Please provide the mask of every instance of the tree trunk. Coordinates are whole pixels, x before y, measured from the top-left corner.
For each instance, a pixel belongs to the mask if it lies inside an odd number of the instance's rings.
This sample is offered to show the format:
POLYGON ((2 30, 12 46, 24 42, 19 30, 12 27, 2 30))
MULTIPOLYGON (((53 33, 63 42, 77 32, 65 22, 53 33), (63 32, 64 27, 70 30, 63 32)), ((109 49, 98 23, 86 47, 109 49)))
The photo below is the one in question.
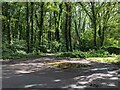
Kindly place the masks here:
MULTIPOLYGON (((62 2, 59 6, 59 13, 55 13, 58 15, 58 18, 55 19, 57 19, 56 24, 57 22, 56 26, 57 24, 55 31, 55 37, 57 42, 59 43, 60 41, 60 33, 59 35, 60 28, 60 24, 62 11, 62 2)), ((56 50, 59 51, 59 48, 56 50)), ((56 4, 55 3, 55 5, 56 5, 56 4)))
POLYGON ((33 50, 33 38, 34 40, 33 34, 34 36, 33 27, 33 14, 34 4, 35 3, 31 2, 31 18, 30 16, 31 22, 31 53, 33 50))
POLYGON ((50 41, 51 43, 51 30, 50 32, 51 28, 51 12, 49 12, 50 15, 49 20, 49 24, 48 37, 48 47, 50 50, 51 45, 50 41))
POLYGON ((104 44, 105 32, 107 28, 107 24, 110 17, 110 8, 108 7, 112 4, 109 2, 108 1, 106 8, 106 12, 104 17, 103 18, 103 25, 101 38, 101 46, 105 45, 104 44))
POLYGON ((43 17, 44 13, 43 15, 44 11, 44 2, 41 2, 41 12, 40 16, 41 14, 40 18, 40 22, 39 33, 39 47, 41 44, 42 40, 43 28, 44 16, 43 17))
POLYGON ((29 33, 29 11, 28 2, 26 2, 26 37, 27 49, 27 53, 31 52, 30 51, 29 38, 30 40, 29 33))
POLYGON ((68 23, 69 29, 68 27, 69 35, 69 42, 70 46, 69 44, 70 48, 69 50, 72 51, 72 46, 71 33, 71 6, 69 2, 68 6, 69 10, 68 14, 69 16, 69 21, 68 19, 69 23, 68 21, 69 25, 68 23))
POLYGON ((96 16, 94 4, 96 2, 91 2, 92 8, 91 6, 92 12, 92 17, 93 15, 92 20, 92 21, 94 32, 94 38, 93 36, 94 40, 94 47, 98 46, 96 44, 96 32, 97 28, 96 21, 96 16))
POLYGON ((71 7, 69 2, 67 2, 65 3, 66 7, 66 19, 65 28, 65 32, 66 46, 66 50, 68 51, 72 51, 72 47, 71 34, 71 7))
POLYGON ((9 48, 11 48, 12 42, 12 34, 10 28, 11 19, 10 16, 10 7, 8 3, 6 1, 7 13, 7 29, 8 33, 7 31, 8 40, 9 48))
POLYGON ((66 45, 66 50, 68 53, 69 49, 69 38, 68 25, 68 19, 69 21, 68 16, 68 10, 69 12, 68 7, 68 3, 66 1, 65 5, 66 3, 66 15, 65 28, 65 39, 66 43, 65 41, 66 45))

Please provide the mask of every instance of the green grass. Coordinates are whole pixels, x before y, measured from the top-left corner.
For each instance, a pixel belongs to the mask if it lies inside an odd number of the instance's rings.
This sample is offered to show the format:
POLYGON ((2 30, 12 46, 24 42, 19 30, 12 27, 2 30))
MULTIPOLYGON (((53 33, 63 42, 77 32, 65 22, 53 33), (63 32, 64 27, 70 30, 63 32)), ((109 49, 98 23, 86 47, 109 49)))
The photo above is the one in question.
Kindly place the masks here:
POLYGON ((120 59, 119 56, 115 56, 117 57, 90 57, 85 59, 87 60, 91 60, 95 61, 100 62, 113 63, 120 63, 120 59))

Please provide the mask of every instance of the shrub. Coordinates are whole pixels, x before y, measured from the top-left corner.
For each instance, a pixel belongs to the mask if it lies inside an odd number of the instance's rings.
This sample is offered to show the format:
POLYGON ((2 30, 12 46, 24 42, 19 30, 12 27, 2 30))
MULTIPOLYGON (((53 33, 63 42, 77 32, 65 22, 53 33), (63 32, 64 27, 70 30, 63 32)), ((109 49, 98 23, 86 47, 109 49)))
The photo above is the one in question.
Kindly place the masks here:
POLYGON ((113 53, 116 54, 120 54, 120 48, 116 47, 110 47, 106 48, 106 50, 107 51, 111 54, 113 53))

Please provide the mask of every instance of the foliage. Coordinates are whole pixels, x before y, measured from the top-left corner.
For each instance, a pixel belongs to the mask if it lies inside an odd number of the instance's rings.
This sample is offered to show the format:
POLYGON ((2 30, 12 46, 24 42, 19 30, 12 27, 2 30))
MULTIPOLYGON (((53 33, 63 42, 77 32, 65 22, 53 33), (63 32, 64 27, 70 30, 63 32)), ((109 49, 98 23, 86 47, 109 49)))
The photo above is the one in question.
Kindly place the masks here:
POLYGON ((120 48, 116 47, 110 47, 106 48, 106 50, 107 51, 111 54, 113 53, 116 54, 120 54, 120 48))
POLYGON ((62 56, 71 57, 77 57, 81 58, 90 57, 103 57, 112 56, 109 54, 119 54, 120 41, 119 34, 120 31, 119 26, 119 6, 120 6, 118 2, 78 2, 74 3, 70 2, 38 2, 40 3, 32 2, 3 2, 2 5, 2 15, 0 16, 2 19, 2 49, 3 59, 4 57, 8 58, 21 57, 26 55, 26 57, 30 55, 28 54, 36 55, 40 55, 40 53, 48 53, 46 52, 54 53, 61 52, 59 56, 64 57, 62 56), (100 50, 101 46, 109 49, 100 50))
POLYGON ((107 57, 116 56, 116 54, 111 54, 103 49, 97 50, 93 50, 95 49, 91 50, 90 50, 86 52, 79 51, 69 52, 62 52, 57 54, 57 56, 61 57, 65 57, 78 58, 82 58, 95 57, 107 57))
POLYGON ((112 55, 108 54, 110 53, 102 49, 98 50, 93 50, 95 49, 85 52, 84 53, 86 57, 107 57, 112 55))

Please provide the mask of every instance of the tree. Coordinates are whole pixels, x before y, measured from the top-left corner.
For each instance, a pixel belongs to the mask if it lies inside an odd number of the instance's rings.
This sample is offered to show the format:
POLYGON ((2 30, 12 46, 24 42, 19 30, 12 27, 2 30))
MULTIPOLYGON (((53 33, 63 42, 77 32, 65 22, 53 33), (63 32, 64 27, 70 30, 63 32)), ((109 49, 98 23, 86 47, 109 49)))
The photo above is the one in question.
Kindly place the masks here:
POLYGON ((35 3, 31 2, 31 18, 30 16, 31 24, 31 53, 33 50, 33 41, 34 37, 33 24, 33 14, 34 8, 34 4, 35 3))
POLYGON ((30 51, 30 36, 29 31, 30 33, 29 22, 29 8, 28 4, 30 3, 26 2, 26 37, 27 49, 27 53, 31 52, 30 51))
POLYGON ((71 38, 71 3, 67 2, 65 3, 66 7, 66 19, 65 28, 65 32, 66 46, 66 50, 68 51, 72 51, 72 45, 71 41, 72 43, 71 38))

